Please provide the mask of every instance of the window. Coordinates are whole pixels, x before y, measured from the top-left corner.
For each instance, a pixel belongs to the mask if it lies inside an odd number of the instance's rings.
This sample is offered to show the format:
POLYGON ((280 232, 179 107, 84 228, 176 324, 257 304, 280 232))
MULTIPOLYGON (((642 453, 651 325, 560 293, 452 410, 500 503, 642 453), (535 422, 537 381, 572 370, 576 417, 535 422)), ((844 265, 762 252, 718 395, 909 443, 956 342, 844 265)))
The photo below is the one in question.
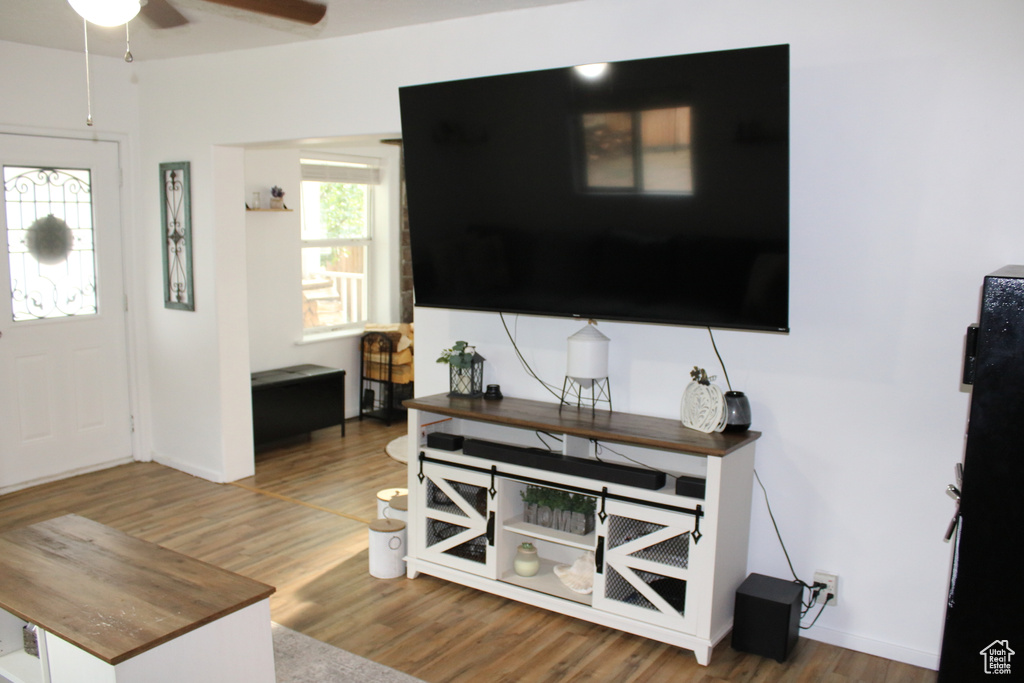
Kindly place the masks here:
POLYGON ((634 192, 686 194, 693 194, 693 174, 691 148, 691 111, 689 106, 649 110, 582 114, 582 123, 586 158, 585 171, 587 189, 609 191, 621 190, 634 192))
POLYGON ((306 335, 360 327, 370 319, 370 271, 374 256, 374 192, 380 182, 380 169, 376 160, 353 157, 338 157, 334 159, 302 159, 301 210, 302 229, 301 258, 303 329, 306 335))
POLYGON ((5 166, 3 172, 7 219, 8 249, 14 322, 97 314, 97 303, 91 185, 91 172, 86 169, 65 169, 5 166))

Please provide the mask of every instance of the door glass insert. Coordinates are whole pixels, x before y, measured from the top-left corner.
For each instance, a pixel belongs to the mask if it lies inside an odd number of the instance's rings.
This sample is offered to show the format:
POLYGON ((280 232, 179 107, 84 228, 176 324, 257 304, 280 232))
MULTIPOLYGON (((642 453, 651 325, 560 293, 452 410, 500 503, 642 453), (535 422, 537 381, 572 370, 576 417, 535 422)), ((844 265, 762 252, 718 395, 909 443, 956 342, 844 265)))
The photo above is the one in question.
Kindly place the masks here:
POLYGON ((91 181, 91 172, 87 169, 66 169, 14 166, 4 166, 4 186, 13 315, 14 321, 21 321, 97 314, 97 301, 91 181))

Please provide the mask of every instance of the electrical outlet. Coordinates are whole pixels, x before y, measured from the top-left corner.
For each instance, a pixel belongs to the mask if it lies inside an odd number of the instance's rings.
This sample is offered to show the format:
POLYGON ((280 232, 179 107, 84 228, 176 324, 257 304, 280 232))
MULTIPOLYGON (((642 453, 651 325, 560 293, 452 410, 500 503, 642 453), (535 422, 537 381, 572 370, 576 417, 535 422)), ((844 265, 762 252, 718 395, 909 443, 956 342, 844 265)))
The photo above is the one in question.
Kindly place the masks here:
POLYGON ((838 606, 838 578, 836 574, 828 573, 820 571, 816 571, 813 576, 813 580, 815 584, 821 583, 826 585, 819 594, 819 604, 834 606, 838 606), (830 593, 832 597, 826 603, 826 598, 830 593))

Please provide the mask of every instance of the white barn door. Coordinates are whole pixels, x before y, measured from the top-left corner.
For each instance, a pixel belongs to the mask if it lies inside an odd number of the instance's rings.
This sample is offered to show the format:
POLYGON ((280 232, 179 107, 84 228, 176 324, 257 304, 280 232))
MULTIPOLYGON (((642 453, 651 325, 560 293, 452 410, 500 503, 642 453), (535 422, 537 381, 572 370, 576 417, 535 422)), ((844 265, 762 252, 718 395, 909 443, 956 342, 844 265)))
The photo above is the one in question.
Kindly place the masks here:
POLYGON ((0 199, 0 415, 0 493, 34 483, 94 469, 131 459, 132 447, 121 245, 120 174, 117 143, 0 134, 0 169, 4 187, 0 199))

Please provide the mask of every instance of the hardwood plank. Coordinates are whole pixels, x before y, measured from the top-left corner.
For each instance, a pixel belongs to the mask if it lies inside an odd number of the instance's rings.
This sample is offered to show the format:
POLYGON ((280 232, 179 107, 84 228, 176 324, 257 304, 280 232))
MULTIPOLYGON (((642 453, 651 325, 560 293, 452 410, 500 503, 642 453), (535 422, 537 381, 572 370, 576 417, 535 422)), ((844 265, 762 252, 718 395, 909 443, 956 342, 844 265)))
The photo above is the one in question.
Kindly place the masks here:
POLYGON ((383 453, 386 443, 404 432, 404 425, 386 426, 376 420, 352 421, 342 439, 335 428, 314 433, 311 438, 258 452, 255 476, 234 485, 214 484, 153 463, 134 463, 0 496, 0 531, 73 512, 196 558, 277 587, 271 598, 272 619, 290 628, 433 683, 495 681, 564 681, 661 683, 778 683, 796 681, 855 681, 877 675, 886 681, 935 682, 936 673, 802 638, 785 664, 732 650, 727 639, 716 647, 709 667, 699 666, 691 652, 510 601, 423 575, 416 579, 377 580, 368 574, 368 522, 376 516, 376 491, 405 484, 405 467, 383 453))
POLYGON ((498 424, 536 429, 538 425, 546 425, 545 431, 616 443, 625 443, 671 451, 717 456, 723 456, 760 438, 760 431, 711 433, 707 434, 685 427, 677 420, 568 406, 559 407, 557 403, 511 398, 505 398, 499 401, 460 398, 439 394, 405 401, 404 406, 452 417, 462 417, 498 424))
POLYGON ((0 607, 51 632, 108 663, 116 664, 270 596, 274 588, 152 544, 74 514, 0 533, 0 607))

